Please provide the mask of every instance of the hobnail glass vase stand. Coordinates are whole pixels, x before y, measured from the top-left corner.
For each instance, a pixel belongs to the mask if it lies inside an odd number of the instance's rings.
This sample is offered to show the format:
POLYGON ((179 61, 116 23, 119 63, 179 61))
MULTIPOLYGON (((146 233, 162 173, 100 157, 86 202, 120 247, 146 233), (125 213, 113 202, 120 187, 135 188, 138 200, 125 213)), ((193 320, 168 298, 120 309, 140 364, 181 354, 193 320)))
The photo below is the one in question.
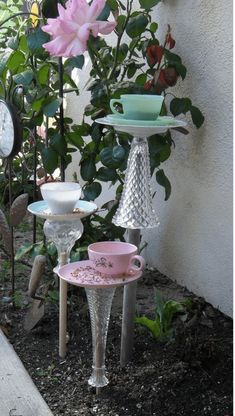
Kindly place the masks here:
MULTIPOLYGON (((152 126, 148 125, 136 125, 132 121, 130 125, 113 121, 107 117, 95 121, 108 126, 113 126, 116 131, 127 133, 133 136, 131 147, 128 159, 123 191, 118 209, 113 219, 113 223, 118 226, 125 227, 128 231, 128 241, 139 247, 140 239, 140 229, 152 228, 158 226, 159 222, 152 205, 152 196, 150 184, 151 175, 150 172, 150 163, 148 143, 147 138, 156 134, 165 133, 168 129, 187 125, 182 120, 176 120, 174 125, 156 125, 152 126)), ((133 345, 134 333, 134 321, 136 302, 136 293, 137 283, 135 282, 124 287, 123 308, 120 365, 125 366, 131 357, 133 345)))

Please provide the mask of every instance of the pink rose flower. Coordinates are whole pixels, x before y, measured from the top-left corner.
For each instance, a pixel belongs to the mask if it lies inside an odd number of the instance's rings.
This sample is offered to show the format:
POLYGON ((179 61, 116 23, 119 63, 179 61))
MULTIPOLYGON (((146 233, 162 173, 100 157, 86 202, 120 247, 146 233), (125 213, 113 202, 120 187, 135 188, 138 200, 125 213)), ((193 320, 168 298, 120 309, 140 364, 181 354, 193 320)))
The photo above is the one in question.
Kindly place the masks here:
POLYGON ((114 29, 117 22, 97 21, 96 19, 102 11, 105 5, 105 0, 94 0, 90 6, 86 0, 68 0, 65 9, 62 5, 58 4, 58 10, 59 16, 56 18, 49 18, 46 25, 42 27, 43 31, 48 33, 52 36, 52 40, 43 45, 46 50, 53 56, 71 57, 83 54, 87 48, 87 42, 91 33, 95 37, 97 37, 99 33, 105 35, 111 33, 114 29))

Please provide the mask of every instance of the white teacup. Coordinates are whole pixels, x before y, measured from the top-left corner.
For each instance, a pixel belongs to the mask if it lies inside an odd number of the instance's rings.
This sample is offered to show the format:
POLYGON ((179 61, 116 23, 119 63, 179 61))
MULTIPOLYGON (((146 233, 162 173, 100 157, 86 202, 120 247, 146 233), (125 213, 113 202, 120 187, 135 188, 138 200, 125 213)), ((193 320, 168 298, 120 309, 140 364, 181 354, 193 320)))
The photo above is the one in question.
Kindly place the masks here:
POLYGON ((72 182, 50 182, 43 184, 40 188, 43 199, 47 202, 50 210, 52 214, 60 214, 71 213, 75 206, 81 195, 81 187, 78 183, 72 182))

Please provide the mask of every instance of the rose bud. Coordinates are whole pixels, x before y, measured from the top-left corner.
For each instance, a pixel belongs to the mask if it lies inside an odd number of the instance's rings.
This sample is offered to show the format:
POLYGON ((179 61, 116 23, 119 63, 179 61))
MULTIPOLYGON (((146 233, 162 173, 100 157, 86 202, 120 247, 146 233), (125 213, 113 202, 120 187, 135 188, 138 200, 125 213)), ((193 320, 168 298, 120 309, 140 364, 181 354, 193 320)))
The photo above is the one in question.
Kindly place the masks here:
POLYGON ((169 49, 170 49, 174 48, 175 44, 176 43, 174 39, 172 38, 171 33, 168 33, 166 36, 166 44, 169 45, 169 49))
POLYGON ((176 84, 178 77, 178 75, 174 67, 169 67, 162 70, 163 74, 163 76, 165 83, 169 86, 174 86, 176 84))
POLYGON ((157 63, 160 63, 163 55, 164 53, 164 48, 160 46, 154 45, 150 45, 152 46, 147 47, 146 53, 149 65, 152 66, 153 66, 157 63))
POLYGON ((153 80, 151 80, 147 81, 144 85, 144 90, 146 91, 150 90, 153 84, 153 80))
POLYGON ((168 84, 167 84, 164 76, 164 72, 163 71, 165 70, 161 70, 158 78, 155 85, 156 85, 156 90, 157 94, 161 94, 168 86, 168 84))

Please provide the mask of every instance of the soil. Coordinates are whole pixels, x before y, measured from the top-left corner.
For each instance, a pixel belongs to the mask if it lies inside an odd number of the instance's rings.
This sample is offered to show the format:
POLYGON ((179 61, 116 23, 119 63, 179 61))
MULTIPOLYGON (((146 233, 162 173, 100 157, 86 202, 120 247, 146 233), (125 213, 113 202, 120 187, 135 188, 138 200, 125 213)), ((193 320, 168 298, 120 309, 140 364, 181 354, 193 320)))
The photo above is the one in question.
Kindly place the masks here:
POLYGON ((63 415, 136 416, 200 416, 205 415, 232 416, 232 320, 224 315, 209 304, 154 270, 149 270, 139 282, 137 294, 137 314, 154 317, 154 287, 166 298, 179 300, 192 299, 191 305, 182 322, 182 316, 174 320, 174 332, 170 339, 164 341, 155 340, 145 328, 136 325, 132 359, 125 368, 121 368, 119 363, 121 330, 122 288, 116 291, 109 328, 106 353, 106 366, 110 383, 97 394, 94 388, 90 387, 87 382, 91 372, 92 354, 90 321, 84 290, 71 287, 69 302, 69 333, 70 337, 66 359, 60 359, 58 355, 58 302, 46 302, 44 317, 32 331, 26 332, 23 327, 24 317, 28 311, 26 293, 29 275, 29 268, 18 270, 17 286, 20 296, 19 309, 14 310, 8 298, 10 283, 5 273, 4 281, 1 273, 0 288, 1 297, 0 308, 0 324, 50 408, 55 416, 63 415))

